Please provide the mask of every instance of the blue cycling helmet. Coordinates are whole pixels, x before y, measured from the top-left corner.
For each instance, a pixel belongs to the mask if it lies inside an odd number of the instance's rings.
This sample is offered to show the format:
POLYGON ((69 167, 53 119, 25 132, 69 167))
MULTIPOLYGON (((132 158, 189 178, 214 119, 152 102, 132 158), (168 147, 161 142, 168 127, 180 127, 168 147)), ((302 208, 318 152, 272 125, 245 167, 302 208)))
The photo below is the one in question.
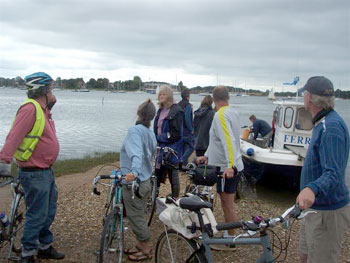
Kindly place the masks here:
POLYGON ((43 72, 38 72, 27 76, 24 78, 25 82, 25 86, 26 86, 28 91, 36 91, 40 89, 41 88, 49 88, 49 87, 53 82, 53 80, 50 75, 47 74, 43 72))

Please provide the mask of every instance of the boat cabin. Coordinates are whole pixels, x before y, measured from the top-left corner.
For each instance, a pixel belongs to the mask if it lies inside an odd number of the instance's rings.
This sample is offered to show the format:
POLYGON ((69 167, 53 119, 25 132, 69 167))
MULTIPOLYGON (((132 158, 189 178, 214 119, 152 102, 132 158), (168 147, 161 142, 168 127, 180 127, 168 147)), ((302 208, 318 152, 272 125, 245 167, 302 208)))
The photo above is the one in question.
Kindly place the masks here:
POLYGON ((291 148, 299 147, 307 149, 310 143, 312 132, 313 126, 311 114, 306 110, 302 102, 294 101, 275 101, 274 103, 276 106, 275 110, 277 115, 275 127, 275 135, 273 149, 276 150, 290 149, 291 148))

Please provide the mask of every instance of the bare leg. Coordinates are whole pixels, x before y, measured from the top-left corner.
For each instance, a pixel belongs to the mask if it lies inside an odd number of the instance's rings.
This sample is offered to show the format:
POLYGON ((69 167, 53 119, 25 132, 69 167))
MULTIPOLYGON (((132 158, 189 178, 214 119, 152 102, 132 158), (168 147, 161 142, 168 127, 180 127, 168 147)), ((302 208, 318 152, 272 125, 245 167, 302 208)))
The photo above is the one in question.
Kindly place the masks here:
MULTIPOLYGON (((238 218, 235 207, 234 200, 235 195, 230 193, 228 193, 222 192, 224 193, 219 193, 224 214, 225 222, 234 222, 238 221, 238 218)), ((234 235, 235 231, 234 230, 230 230, 227 232, 231 235, 234 235)))

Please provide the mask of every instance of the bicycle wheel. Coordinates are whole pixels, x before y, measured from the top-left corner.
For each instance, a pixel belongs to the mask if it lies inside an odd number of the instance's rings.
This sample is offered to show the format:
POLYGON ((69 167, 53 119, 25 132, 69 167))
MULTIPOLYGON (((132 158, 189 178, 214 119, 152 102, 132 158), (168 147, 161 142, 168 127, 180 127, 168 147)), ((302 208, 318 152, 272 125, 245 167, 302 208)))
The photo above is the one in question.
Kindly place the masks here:
POLYGON ((13 223, 11 224, 10 225, 10 229, 9 229, 11 245, 10 247, 14 253, 21 253, 22 248, 21 247, 21 238, 23 235, 24 226, 26 209, 26 205, 24 199, 24 193, 18 193, 16 196, 18 199, 14 209, 13 223))
POLYGON ((116 189, 115 185, 111 185, 109 189, 105 206, 105 212, 103 217, 102 224, 104 227, 107 216, 110 214, 110 213, 113 208, 113 204, 112 206, 114 196, 115 194, 115 189, 116 189))
POLYGON ((148 226, 150 226, 155 212, 156 206, 157 190, 158 192, 157 185, 157 178, 154 176, 152 176, 150 180, 151 180, 151 193, 147 201, 146 208, 145 213, 146 211, 146 219, 148 223, 148 226))
POLYGON ((114 209, 106 218, 101 237, 99 254, 98 261, 100 263, 116 262, 121 263, 123 255, 123 244, 124 234, 122 228, 121 213, 123 212, 118 209, 114 209))
MULTIPOLYGON (((159 237, 156 245, 155 260, 156 263, 184 263, 192 254, 199 247, 198 243, 193 240, 189 240, 180 234, 172 230, 165 231, 159 237)), ((189 262, 192 263, 205 263, 207 262, 205 257, 200 250, 199 252, 194 255, 189 262)))

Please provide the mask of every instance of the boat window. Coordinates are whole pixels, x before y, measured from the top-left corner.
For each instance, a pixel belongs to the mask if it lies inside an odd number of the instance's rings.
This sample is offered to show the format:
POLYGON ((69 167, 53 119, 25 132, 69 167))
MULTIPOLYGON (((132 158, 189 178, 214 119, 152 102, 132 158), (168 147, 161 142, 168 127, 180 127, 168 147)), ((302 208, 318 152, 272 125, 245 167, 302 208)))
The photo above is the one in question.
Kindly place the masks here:
POLYGON ((301 130, 311 130, 313 127, 312 121, 312 117, 310 113, 304 108, 300 108, 297 113, 296 128, 296 129, 301 130))
POLYGON ((289 107, 288 106, 285 110, 284 123, 285 128, 290 128, 292 125, 293 118, 294 112, 293 108, 289 107))
POLYGON ((283 114, 281 109, 283 108, 279 107, 275 110, 277 110, 277 115, 276 126, 277 124, 280 128, 281 127, 283 122, 282 117, 283 119, 283 114))

